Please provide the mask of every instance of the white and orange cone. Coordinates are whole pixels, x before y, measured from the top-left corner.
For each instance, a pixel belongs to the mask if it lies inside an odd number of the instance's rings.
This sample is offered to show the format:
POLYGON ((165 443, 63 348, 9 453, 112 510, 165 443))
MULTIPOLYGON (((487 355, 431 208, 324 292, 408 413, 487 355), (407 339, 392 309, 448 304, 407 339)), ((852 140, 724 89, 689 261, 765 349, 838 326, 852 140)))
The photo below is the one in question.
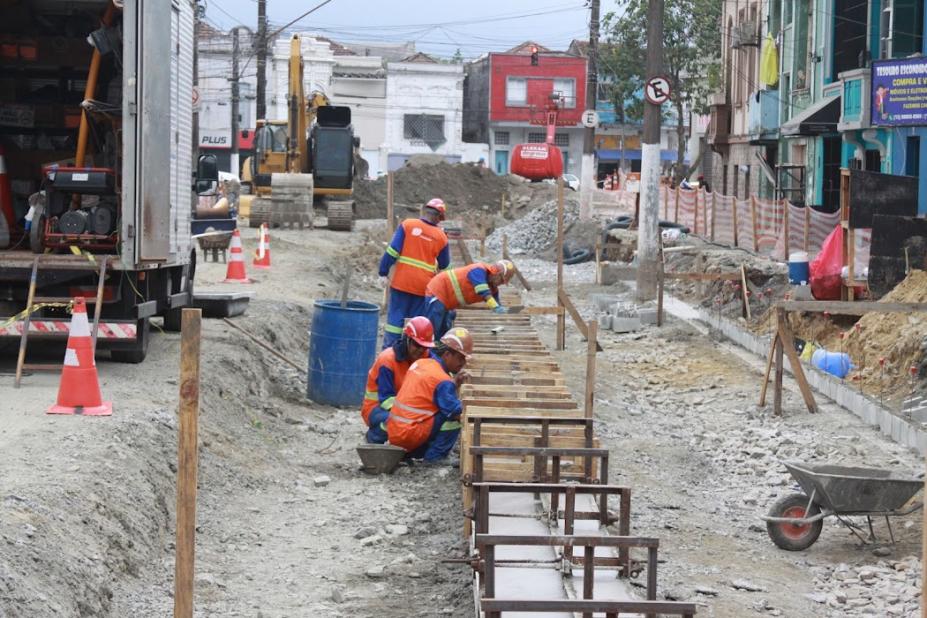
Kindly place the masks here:
POLYGON ((112 414, 112 403, 102 401, 94 355, 94 351, 84 298, 75 298, 70 326, 67 346, 56 405, 51 406, 48 410, 47 414, 77 414, 89 416, 107 416, 112 414))
POLYGON ((259 245, 253 260, 253 268, 269 269, 271 267, 270 246, 270 237, 266 224, 262 224, 260 228, 259 245))
POLYGON ((240 234, 239 230, 236 228, 233 232, 231 241, 230 254, 225 282, 248 283, 252 283, 246 273, 245 264, 240 234))

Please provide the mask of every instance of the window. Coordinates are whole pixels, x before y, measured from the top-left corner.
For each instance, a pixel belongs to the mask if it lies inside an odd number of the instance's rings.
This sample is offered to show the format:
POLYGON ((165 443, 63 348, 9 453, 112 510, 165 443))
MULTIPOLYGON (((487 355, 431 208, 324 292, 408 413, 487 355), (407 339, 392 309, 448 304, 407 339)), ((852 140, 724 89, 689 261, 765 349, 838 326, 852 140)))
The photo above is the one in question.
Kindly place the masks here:
POLYGON ((558 93, 562 96, 564 107, 569 108, 576 108, 576 101, 575 80, 571 78, 555 78, 553 81, 553 92, 558 93))
POLYGON ((433 151, 446 142, 444 131, 444 116, 440 115, 410 114, 404 115, 404 138, 413 142, 423 143, 429 146, 433 151))
POLYGON ((794 48, 794 68, 793 72, 794 78, 793 89, 802 89, 808 87, 807 76, 807 65, 809 53, 809 31, 811 18, 808 5, 808 0, 796 0, 794 35, 795 39, 794 48))
POLYGON ((529 132, 527 138, 528 136, 527 143, 546 143, 546 134, 541 132, 529 132))
POLYGON ((555 134, 554 144, 559 147, 569 147, 569 135, 564 133, 555 134))
POLYGON ((884 0, 880 18, 880 58, 899 58, 920 52, 922 48, 923 37, 924 7, 923 0, 884 0))
POLYGON ((527 82, 526 78, 520 77, 508 77, 506 83, 506 105, 527 105, 527 82))
POLYGON ((509 145, 510 141, 510 133, 507 131, 496 131, 494 134, 494 145, 509 145))

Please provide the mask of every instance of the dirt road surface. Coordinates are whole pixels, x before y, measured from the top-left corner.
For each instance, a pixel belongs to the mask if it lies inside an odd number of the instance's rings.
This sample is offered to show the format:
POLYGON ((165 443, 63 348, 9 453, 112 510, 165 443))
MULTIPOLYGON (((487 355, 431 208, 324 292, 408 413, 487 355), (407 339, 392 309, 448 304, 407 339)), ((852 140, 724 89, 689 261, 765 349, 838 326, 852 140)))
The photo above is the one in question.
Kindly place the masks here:
MULTIPOLYGON (((920 516, 895 521, 896 544, 862 549, 846 530, 829 522, 816 546, 797 554, 774 548, 759 517, 793 485, 778 460, 863 464, 915 472, 921 460, 831 404, 812 416, 804 411, 798 394, 788 390, 782 419, 756 407, 760 362, 677 319, 664 328, 623 335, 603 332, 596 384, 597 434, 612 451, 610 478, 633 487, 632 533, 661 537, 660 596, 699 601, 699 616, 908 616, 917 606, 918 561, 904 558, 919 554, 920 516)), ((465 555, 457 470, 418 466, 381 479, 360 474, 354 447, 362 436, 358 412, 309 403, 300 374, 218 320, 204 320, 196 577, 197 616, 472 616, 470 568, 441 561, 465 555)), ((172 609, 174 484, 180 334, 155 332, 148 361, 136 366, 99 361, 102 390, 116 410, 111 418, 49 417, 43 412, 55 399, 57 376, 28 376, 19 391, 5 372, 0 433, 0 616, 166 616, 172 609)), ((370 268, 380 250, 362 225, 358 232, 274 231, 271 271, 249 270, 257 296, 238 324, 302 366, 306 362, 312 301, 336 296, 345 264, 356 267, 351 297, 379 303, 382 288, 370 268)), ((571 326, 566 351, 556 354, 574 393, 582 393, 586 347, 571 326)), ((525 260, 520 264, 537 289, 527 297, 531 304, 551 304, 555 269, 549 261, 525 260)), ((567 268, 568 289, 587 317, 592 268, 587 264, 567 268)), ((199 264, 198 289, 223 289, 224 264, 199 264)), ((535 322, 549 346, 553 342, 553 319, 538 317, 535 322)), ((8 346, 0 370, 9 372, 14 358, 8 346)), ((877 521, 876 534, 887 540, 885 525, 877 521)), ((250 236, 245 242, 246 256, 256 245, 250 236)))

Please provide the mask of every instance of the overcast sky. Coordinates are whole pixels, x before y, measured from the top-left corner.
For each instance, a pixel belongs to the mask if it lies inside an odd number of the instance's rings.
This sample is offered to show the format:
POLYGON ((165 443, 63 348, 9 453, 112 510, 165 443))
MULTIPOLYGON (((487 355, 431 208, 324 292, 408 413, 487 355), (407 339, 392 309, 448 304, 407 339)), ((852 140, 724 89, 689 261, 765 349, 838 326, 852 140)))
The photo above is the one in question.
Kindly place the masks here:
MULTIPOLYGON (((452 56, 459 47, 466 58, 471 58, 488 51, 503 51, 526 40, 532 40, 552 49, 565 50, 573 38, 588 39, 589 9, 585 8, 585 0, 334 0, 299 22, 293 29, 318 32, 338 41, 351 42, 400 42, 414 41, 418 50, 446 57, 452 56)), ((208 22, 224 30, 238 24, 257 27, 257 0, 206 0, 208 22)), ((268 0, 268 16, 272 25, 281 26, 323 1, 317 0, 295 2, 291 0, 268 0)), ((613 0, 603 0, 602 14, 613 8, 613 0)))

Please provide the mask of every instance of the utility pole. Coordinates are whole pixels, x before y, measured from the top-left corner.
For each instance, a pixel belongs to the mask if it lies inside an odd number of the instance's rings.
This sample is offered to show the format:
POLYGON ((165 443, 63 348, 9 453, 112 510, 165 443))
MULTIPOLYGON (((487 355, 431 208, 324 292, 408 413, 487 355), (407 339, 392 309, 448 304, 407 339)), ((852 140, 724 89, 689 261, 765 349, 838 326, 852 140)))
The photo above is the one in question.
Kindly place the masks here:
POLYGON ((240 100, 239 79, 239 57, 240 53, 239 38, 239 32, 240 26, 237 26, 232 29, 233 38, 232 59, 231 96, 231 139, 230 172, 236 176, 240 176, 239 159, 239 104, 240 100))
MULTIPOLYGON (((637 276, 636 299, 641 302, 655 299, 657 291, 658 260, 660 256, 659 205, 660 165, 661 105, 652 103, 645 95, 640 206, 637 258, 638 262, 637 276)), ((648 80, 661 74, 663 69, 663 34, 664 0, 649 0, 646 67, 646 76, 648 80)))
MULTIPOLYGON (((590 219, 592 215, 592 201, 597 173, 595 167, 595 136, 596 126, 585 128, 580 184, 580 219, 590 219)), ((589 42, 587 56, 586 110, 595 110, 597 101, 597 65, 599 29, 600 0, 590 0, 591 9, 589 42)))
POLYGON ((258 31, 255 43, 257 47, 257 80, 256 111, 256 119, 266 119, 266 69, 267 47, 267 23, 266 6, 267 0, 258 0, 258 31))

